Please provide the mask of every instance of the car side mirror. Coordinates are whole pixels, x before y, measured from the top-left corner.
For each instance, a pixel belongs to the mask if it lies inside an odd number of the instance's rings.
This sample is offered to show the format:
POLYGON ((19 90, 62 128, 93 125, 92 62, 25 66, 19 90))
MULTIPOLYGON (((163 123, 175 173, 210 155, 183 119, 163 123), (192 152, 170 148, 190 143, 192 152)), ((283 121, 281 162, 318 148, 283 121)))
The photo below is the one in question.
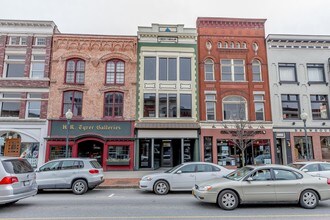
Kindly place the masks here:
POLYGON ((308 172, 308 169, 304 168, 306 169, 302 169, 303 172, 308 172))
POLYGON ((248 182, 253 181, 253 178, 252 177, 248 177, 247 180, 248 182))
POLYGON ((182 171, 180 170, 175 173, 179 174, 182 174, 182 171))

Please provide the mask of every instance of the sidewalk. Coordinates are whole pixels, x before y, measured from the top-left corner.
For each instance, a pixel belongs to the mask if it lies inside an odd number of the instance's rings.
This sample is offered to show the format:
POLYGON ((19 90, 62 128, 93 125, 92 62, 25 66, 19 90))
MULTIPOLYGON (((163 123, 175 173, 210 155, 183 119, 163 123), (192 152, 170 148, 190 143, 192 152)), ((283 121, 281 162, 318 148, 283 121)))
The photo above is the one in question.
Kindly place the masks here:
POLYGON ((141 178, 146 175, 150 174, 163 172, 169 168, 161 168, 156 170, 140 171, 108 171, 104 172, 104 176, 105 180, 98 188, 138 188, 138 185, 141 178))

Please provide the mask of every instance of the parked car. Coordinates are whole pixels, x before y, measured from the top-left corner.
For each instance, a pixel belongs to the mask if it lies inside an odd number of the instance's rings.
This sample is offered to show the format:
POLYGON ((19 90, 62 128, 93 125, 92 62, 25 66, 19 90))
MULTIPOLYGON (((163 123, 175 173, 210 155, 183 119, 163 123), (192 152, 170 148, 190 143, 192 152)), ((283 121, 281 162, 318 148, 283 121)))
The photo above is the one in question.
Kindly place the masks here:
POLYGON ((254 159, 255 164, 266 164, 265 159, 271 159, 271 155, 269 154, 263 154, 259 155, 256 157, 254 159))
POLYGON ((330 163, 328 162, 306 161, 308 162, 296 162, 288 165, 295 168, 296 168, 309 174, 315 176, 319 176, 323 177, 330 178, 330 163))
POLYGON ((0 156, 0 204, 12 204, 22 199, 36 195, 37 193, 36 175, 32 167, 26 159, 19 158, 15 157, 8 157, 0 156))
POLYGON ((314 177, 294 168, 281 165, 264 165, 262 166, 247 166, 239 169, 220 179, 215 179, 205 182, 197 184, 193 187, 192 194, 200 201, 212 203, 217 203, 222 209, 229 210, 235 209, 239 204, 246 203, 299 203, 303 208, 312 209, 316 207, 320 200, 326 200, 330 199, 330 179, 319 177, 314 177))
POLYGON ((38 188, 39 190, 48 189, 72 189, 73 193, 78 195, 83 194, 89 189, 91 190, 93 189, 104 181, 104 177, 103 170, 101 166, 96 159, 84 158, 67 158, 65 159, 59 159, 50 161, 45 164, 36 170, 38 188))
POLYGON ((157 173, 145 176, 140 180, 139 185, 140 189, 148 191, 153 191, 159 195, 164 195, 170 191, 191 191, 192 187, 196 184, 201 182, 215 178, 219 178, 233 171, 226 168, 215 164, 204 162, 189 162, 187 163, 183 163, 168 170, 162 173, 157 173))

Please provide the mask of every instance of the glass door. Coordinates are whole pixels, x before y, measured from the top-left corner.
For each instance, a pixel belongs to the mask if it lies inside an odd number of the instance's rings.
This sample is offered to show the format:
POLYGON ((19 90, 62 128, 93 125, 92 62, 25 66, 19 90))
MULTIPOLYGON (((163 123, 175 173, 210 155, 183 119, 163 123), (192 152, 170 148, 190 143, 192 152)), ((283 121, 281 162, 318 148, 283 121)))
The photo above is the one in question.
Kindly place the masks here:
POLYGON ((172 167, 173 165, 173 156, 171 140, 163 140, 161 152, 161 166, 164 167, 172 167))
POLYGON ((144 139, 139 141, 139 167, 142 168, 151 168, 151 159, 152 155, 151 148, 151 139, 144 139))

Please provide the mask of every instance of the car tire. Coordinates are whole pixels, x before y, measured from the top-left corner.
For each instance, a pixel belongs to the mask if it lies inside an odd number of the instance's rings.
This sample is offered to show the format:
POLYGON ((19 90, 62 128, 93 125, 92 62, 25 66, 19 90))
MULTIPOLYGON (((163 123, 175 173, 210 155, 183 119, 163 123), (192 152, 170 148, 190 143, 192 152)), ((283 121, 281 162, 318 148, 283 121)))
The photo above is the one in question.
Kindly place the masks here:
POLYGON ((86 181, 82 179, 79 179, 75 181, 74 182, 72 185, 72 189, 73 193, 77 195, 81 195, 85 193, 87 191, 88 187, 86 181))
POLYGON ((155 194, 160 195, 166 195, 169 191, 169 185, 167 181, 163 180, 158 180, 154 185, 154 190, 155 194))
POLYGON ((218 197, 217 202, 220 208, 221 208, 225 210, 233 210, 237 207, 239 203, 239 199, 236 193, 231 190, 225 190, 221 192, 218 197))
POLYGON ((301 206, 302 207, 306 209, 313 209, 318 205, 319 201, 319 200, 318 196, 316 192, 312 190, 306 190, 301 193, 299 202, 301 206))

